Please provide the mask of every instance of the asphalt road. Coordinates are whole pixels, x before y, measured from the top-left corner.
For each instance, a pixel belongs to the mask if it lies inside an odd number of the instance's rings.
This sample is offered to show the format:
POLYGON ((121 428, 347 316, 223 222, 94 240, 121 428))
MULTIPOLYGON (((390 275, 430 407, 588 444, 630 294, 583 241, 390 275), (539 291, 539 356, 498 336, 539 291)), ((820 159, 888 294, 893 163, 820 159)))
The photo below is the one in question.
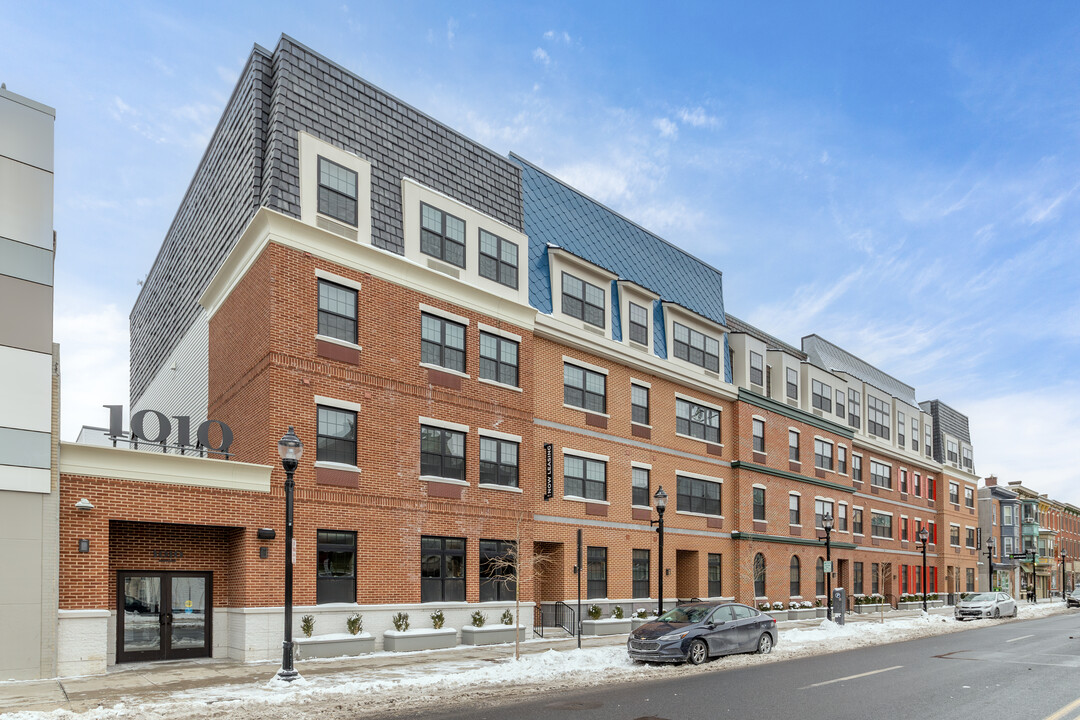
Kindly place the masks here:
MULTIPOLYGON (((454 710, 444 714, 425 710, 423 720, 687 720, 729 718, 764 720, 795 718, 802 720, 888 718, 949 719, 1006 718, 1017 720, 1080 720, 1080 615, 1070 614, 981 628, 973 621, 970 630, 900 643, 725 671, 723 659, 711 661, 709 672, 644 683, 616 685, 498 705, 454 710)), ((404 718, 416 715, 389 715, 385 718, 404 718)))

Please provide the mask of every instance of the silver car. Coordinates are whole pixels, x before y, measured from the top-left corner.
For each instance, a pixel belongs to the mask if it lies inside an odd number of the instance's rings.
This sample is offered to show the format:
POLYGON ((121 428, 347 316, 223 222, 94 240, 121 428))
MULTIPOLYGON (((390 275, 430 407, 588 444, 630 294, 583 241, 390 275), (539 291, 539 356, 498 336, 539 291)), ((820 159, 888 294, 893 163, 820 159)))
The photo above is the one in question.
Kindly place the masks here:
POLYGON ((960 601, 955 607, 954 616, 958 620, 985 618, 1016 617, 1017 613, 1017 607, 1014 599, 1004 592, 983 592, 963 594, 960 601))

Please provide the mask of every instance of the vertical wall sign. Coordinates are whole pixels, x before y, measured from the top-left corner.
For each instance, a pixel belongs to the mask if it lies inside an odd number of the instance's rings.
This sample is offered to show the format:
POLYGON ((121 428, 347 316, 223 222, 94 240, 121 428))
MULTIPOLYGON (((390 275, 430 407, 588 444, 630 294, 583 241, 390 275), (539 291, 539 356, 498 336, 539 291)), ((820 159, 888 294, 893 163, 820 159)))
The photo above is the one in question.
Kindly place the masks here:
POLYGON ((553 444, 549 443, 544 443, 545 461, 545 489, 544 500, 548 500, 554 497, 554 461, 553 444))

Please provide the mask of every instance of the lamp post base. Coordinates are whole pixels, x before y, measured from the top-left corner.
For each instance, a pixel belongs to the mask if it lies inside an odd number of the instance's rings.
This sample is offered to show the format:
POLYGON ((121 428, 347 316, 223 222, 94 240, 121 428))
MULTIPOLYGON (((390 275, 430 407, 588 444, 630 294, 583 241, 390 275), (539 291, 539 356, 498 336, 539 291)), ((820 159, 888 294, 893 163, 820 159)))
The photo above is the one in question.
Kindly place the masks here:
POLYGON ((283 668, 276 674, 275 679, 290 683, 301 678, 300 674, 294 669, 285 669, 283 668))

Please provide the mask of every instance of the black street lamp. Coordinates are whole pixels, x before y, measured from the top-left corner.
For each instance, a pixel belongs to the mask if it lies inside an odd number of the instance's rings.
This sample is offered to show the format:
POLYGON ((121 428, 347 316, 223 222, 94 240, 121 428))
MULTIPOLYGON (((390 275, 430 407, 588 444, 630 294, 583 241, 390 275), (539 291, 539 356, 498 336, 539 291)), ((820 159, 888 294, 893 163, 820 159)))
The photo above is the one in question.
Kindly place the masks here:
POLYGON ((1065 575, 1065 571, 1066 561, 1068 557, 1064 549, 1062 549, 1061 554, 1061 591, 1063 599, 1066 594, 1065 575))
POLYGON ((916 532, 917 539, 921 547, 922 557, 922 578, 921 582, 923 599, 923 611, 927 612, 927 571, 926 566, 927 548, 929 537, 929 531, 924 527, 916 532))
POLYGON ((293 665, 292 617, 293 603, 293 554, 294 472, 303 453, 303 445, 291 425, 286 435, 279 440, 277 448, 286 474, 285 488, 286 510, 285 564, 285 599, 284 624, 283 660, 281 669, 277 675, 278 679, 288 682, 295 680, 300 677, 293 665))
POLYGON ((831 621, 833 617, 831 590, 831 544, 830 537, 834 526, 832 514, 827 512, 822 518, 822 526, 825 532, 826 561, 828 569, 825 573, 827 589, 827 619, 831 621))
POLYGON ((660 485, 653 497, 658 516, 658 520, 650 520, 650 525, 657 525, 658 539, 658 617, 663 614, 663 609, 664 597, 663 590, 664 568, 663 556, 664 540, 664 512, 666 508, 667 494, 660 485))
POLYGON ((993 574, 993 558, 996 545, 996 538, 991 536, 986 540, 987 550, 988 584, 986 590, 992 592, 994 589, 993 574))

